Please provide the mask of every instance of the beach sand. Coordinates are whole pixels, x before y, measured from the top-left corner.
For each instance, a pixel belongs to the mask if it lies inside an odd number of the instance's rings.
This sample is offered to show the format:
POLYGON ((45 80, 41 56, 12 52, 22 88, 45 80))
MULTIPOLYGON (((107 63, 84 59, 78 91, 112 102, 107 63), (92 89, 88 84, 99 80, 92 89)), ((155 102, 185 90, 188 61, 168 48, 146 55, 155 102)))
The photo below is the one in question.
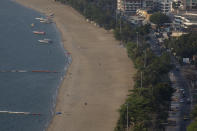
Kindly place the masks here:
POLYGON ((128 90, 133 88, 133 83, 132 78, 135 72, 135 70, 131 61, 127 56, 126 49, 121 47, 118 41, 115 40, 112 34, 101 28, 96 27, 85 20, 80 14, 70 7, 51 0, 15 0, 25 6, 46 14, 54 13, 55 15, 53 19, 55 22, 62 35, 62 40, 64 44, 64 48, 71 53, 73 61, 69 68, 60 88, 59 93, 57 98, 56 109, 57 112, 62 112, 63 114, 54 116, 48 128, 48 131, 113 131, 119 116, 118 110, 121 104, 123 104, 128 94, 128 90))

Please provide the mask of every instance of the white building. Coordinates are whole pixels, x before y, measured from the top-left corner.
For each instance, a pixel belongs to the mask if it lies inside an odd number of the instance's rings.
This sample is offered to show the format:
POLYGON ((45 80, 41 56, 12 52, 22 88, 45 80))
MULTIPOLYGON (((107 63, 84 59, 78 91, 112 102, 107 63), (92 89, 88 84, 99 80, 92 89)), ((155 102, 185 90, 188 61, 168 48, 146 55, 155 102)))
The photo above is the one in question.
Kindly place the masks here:
POLYGON ((172 1, 170 0, 159 0, 159 8, 162 13, 167 14, 171 12, 172 8, 172 1))
POLYGON ((148 9, 152 9, 154 6, 154 0, 143 0, 142 6, 144 6, 141 8, 148 10, 148 9))
POLYGON ((126 13, 137 13, 135 12, 139 9, 152 9, 154 5, 153 1, 155 0, 117 0, 117 8, 118 10, 123 12, 126 13))
POLYGON ((183 5, 183 9, 188 10, 197 10, 197 0, 182 0, 184 7, 183 5))
POLYGON ((174 15, 174 19, 173 24, 175 29, 177 30, 186 29, 192 26, 194 27, 195 25, 197 28, 197 13, 181 13, 183 14, 179 13, 181 14, 174 15))
POLYGON ((118 10, 123 12, 126 13, 135 13, 137 9, 141 9, 142 7, 142 1, 144 0, 117 0, 117 8, 118 10))

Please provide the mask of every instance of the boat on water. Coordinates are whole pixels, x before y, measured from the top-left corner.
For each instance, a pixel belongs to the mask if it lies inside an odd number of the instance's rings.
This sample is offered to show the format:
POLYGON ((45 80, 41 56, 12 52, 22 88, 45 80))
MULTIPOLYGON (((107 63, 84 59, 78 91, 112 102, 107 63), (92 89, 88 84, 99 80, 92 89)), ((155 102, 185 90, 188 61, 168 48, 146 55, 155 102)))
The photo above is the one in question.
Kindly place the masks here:
POLYGON ((44 23, 48 24, 52 23, 52 20, 50 19, 51 17, 44 18, 40 17, 38 17, 34 19, 41 21, 40 22, 40 23, 44 23))
POLYGON ((40 23, 44 23, 48 24, 52 23, 52 20, 50 19, 43 19, 45 20, 40 20, 40 23))
POLYGON ((54 22, 51 21, 40 21, 40 23, 50 24, 54 22))
POLYGON ((52 43, 52 41, 53 40, 49 39, 46 38, 42 40, 37 40, 41 43, 44 43, 49 44, 47 43, 52 43))
POLYGON ((49 42, 45 40, 37 40, 41 43, 44 43, 48 44, 49 42))
POLYGON ((33 31, 34 35, 35 34, 45 35, 46 33, 42 31, 33 31))
POLYGON ((41 17, 38 17, 34 19, 38 20, 45 20, 45 18, 41 17))

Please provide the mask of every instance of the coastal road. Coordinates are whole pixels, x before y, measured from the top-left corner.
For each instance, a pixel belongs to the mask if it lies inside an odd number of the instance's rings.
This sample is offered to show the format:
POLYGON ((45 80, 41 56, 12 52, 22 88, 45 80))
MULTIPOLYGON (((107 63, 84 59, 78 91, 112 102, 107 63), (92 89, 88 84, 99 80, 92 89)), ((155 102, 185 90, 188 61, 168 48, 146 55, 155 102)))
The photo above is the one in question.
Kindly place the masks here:
POLYGON ((178 69, 178 71, 175 69, 170 72, 172 74, 175 80, 175 82, 174 80, 172 86, 175 90, 176 89, 177 92, 174 93, 172 98, 176 98, 178 100, 176 101, 171 101, 171 108, 177 108, 177 111, 173 111, 173 113, 169 113, 169 120, 173 120, 176 121, 176 125, 174 126, 166 126, 166 131, 186 131, 186 128, 190 121, 191 120, 186 120, 186 118, 190 115, 191 107, 191 106, 187 101, 188 98, 191 99, 190 96, 189 85, 187 81, 182 75, 182 74, 178 69), (185 118, 185 121, 184 119, 185 118))
MULTIPOLYGON (((171 107, 176 109, 176 111, 169 111, 169 120, 176 121, 176 125, 172 126, 166 126, 166 131, 186 131, 186 128, 190 122, 190 120, 186 120, 190 114, 191 110, 191 104, 188 104, 187 99, 191 100, 191 96, 190 85, 188 81, 184 76, 181 70, 181 66, 173 56, 171 56, 171 63, 177 68, 175 68, 169 72, 171 73, 169 73, 173 78, 171 79, 173 84, 172 83, 172 87, 178 91, 173 94, 173 98, 178 99, 175 101, 171 101, 171 107), (184 119, 185 117, 185 121, 184 119)), ((161 47, 158 43, 157 38, 153 35, 154 33, 153 31, 150 36, 150 46, 152 50, 157 56, 161 56, 162 52, 161 47)))

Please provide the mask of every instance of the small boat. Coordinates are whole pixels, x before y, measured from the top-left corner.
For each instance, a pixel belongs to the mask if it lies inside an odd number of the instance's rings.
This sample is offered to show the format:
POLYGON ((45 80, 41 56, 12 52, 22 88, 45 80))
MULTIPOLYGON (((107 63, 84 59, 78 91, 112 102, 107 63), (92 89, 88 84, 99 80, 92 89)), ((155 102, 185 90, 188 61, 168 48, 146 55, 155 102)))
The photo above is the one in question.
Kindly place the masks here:
POLYGON ((28 72, 25 70, 19 70, 17 71, 23 73, 24 72, 28 72))
POLYGON ((35 34, 45 35, 46 33, 42 31, 33 31, 34 35, 35 34))
POLYGON ((43 20, 40 20, 40 23, 45 23, 47 21, 43 20))
POLYGON ((49 42, 50 43, 54 42, 51 40, 52 39, 44 38, 44 40, 49 42))
POLYGON ((34 19, 38 20, 44 20, 44 18, 40 17, 38 17, 34 19))
POLYGON ((40 20, 40 18, 38 17, 34 18, 37 20, 40 20))
POLYGON ((46 39, 46 38, 42 40, 38 40, 40 43, 44 43, 49 44, 47 43, 52 43, 52 40, 50 39, 46 39))
POLYGON ((46 40, 37 40, 41 43, 45 43, 48 44, 50 42, 46 40))
POLYGON ((52 20, 50 19, 46 19, 44 20, 40 20, 40 23, 44 23, 48 24, 52 23, 52 20))
POLYGON ((39 20, 41 21, 47 21, 48 19, 43 18, 41 19, 39 20))

